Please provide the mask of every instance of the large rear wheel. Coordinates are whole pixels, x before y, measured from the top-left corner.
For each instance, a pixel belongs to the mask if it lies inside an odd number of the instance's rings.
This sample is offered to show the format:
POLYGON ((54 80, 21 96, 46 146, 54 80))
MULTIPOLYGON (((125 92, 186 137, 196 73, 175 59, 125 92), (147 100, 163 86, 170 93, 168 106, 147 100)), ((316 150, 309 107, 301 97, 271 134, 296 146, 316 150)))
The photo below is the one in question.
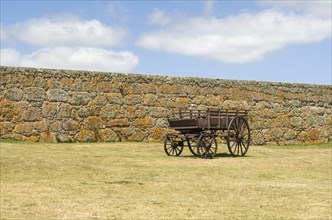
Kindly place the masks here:
POLYGON ((236 117, 232 119, 230 123, 228 128, 227 143, 229 151, 230 152, 232 156, 245 156, 249 148, 250 140, 250 131, 247 120, 244 117, 240 116, 236 116, 236 117))

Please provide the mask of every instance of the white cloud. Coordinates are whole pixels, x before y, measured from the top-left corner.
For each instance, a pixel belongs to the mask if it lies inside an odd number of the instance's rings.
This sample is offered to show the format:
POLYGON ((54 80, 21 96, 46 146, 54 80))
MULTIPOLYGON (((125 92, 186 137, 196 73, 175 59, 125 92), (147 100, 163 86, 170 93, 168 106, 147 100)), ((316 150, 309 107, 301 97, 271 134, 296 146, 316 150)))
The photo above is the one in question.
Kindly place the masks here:
POLYGON ((234 16, 230 16, 223 19, 219 19, 214 17, 188 17, 182 21, 178 21, 156 31, 143 33, 138 40, 136 44, 147 49, 158 50, 185 55, 198 56, 203 58, 216 60, 224 62, 241 63, 256 61, 263 59, 268 54, 291 44, 313 42, 322 40, 331 37, 331 20, 317 17, 310 15, 300 15, 292 13, 285 13, 275 10, 267 10, 257 13, 244 13, 234 16))
POLYGON ((214 13, 214 6, 216 2, 217 1, 210 0, 206 0, 204 1, 203 10, 203 14, 206 16, 212 16, 214 13))
POLYGON ((301 0, 291 0, 293 1, 288 0, 268 1, 262 1, 262 0, 258 2, 262 5, 272 6, 277 8, 280 9, 286 9, 291 11, 295 11, 302 12, 307 14, 311 14, 318 17, 331 17, 332 9, 332 1, 330 0, 305 0, 307 1, 301 0))
POLYGON ((42 68, 52 68, 71 69, 80 70, 103 71, 130 72, 139 62, 137 56, 131 52, 125 51, 119 51, 119 52, 97 48, 71 47, 73 48, 61 47, 56 47, 54 48, 43 48, 31 54, 23 54, 13 49, 1 49, 1 65, 12 66, 37 67, 42 68))
POLYGON ((164 26, 168 25, 171 21, 171 18, 167 16, 163 10, 158 9, 154 9, 154 11, 149 15, 148 20, 149 23, 155 25, 164 26))
POLYGON ((47 47, 70 46, 97 47, 102 46, 112 46, 119 45, 127 33, 125 29, 104 25, 99 21, 94 19, 92 20, 81 20, 71 17, 66 17, 62 19, 53 19, 53 20, 46 18, 31 19, 24 22, 9 26, 5 29, 11 36, 23 42, 39 46, 47 47))
POLYGON ((1 42, 7 39, 7 34, 5 29, 1 23, 0 28, 0 38, 1 42))

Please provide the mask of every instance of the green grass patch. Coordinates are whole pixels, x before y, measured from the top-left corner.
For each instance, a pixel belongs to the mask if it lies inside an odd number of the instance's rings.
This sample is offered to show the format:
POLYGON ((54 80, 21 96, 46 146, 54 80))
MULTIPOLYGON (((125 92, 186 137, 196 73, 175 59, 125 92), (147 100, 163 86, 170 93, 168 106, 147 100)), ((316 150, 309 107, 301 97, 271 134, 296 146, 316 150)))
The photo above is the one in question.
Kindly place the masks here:
POLYGON ((330 145, 296 146, 252 146, 246 157, 233 158, 229 155, 225 146, 219 146, 217 157, 212 160, 205 160, 191 156, 189 150, 185 149, 180 157, 167 157, 163 151, 162 143, 79 143, 63 144, 33 143, 9 141, 0 141, 1 169, 1 219, 8 219, 133 219, 332 219, 331 187, 332 153, 330 145))

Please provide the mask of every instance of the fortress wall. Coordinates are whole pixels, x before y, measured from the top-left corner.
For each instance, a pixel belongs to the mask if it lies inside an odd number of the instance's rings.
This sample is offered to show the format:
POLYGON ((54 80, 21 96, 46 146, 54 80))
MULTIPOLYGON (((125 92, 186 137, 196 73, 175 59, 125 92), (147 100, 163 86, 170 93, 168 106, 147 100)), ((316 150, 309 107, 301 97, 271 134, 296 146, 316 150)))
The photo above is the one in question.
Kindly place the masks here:
POLYGON ((253 144, 315 144, 332 141, 332 87, 328 85, 317 85, 245 81, 181 77, 171 77, 147 75, 62 70, 6 67, 1 66, 0 119, 0 134, 2 139, 15 139, 33 141, 59 142, 130 141, 160 141, 165 134, 169 132, 167 118, 172 115, 172 109, 183 108, 199 109, 212 108, 243 109, 249 110, 249 125, 252 131, 252 138, 253 144))

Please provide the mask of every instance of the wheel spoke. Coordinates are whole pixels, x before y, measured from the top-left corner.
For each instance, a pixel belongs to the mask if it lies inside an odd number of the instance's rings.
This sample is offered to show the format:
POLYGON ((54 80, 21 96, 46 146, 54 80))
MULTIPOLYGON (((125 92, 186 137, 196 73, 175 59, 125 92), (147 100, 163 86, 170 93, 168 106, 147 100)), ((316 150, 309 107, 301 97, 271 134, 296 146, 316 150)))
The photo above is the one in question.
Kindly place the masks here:
POLYGON ((237 143, 237 157, 239 155, 239 151, 240 145, 241 144, 237 143))
POLYGON ((236 143, 236 141, 234 141, 231 147, 232 150, 233 148, 236 143))
POLYGON ((246 152, 247 148, 247 147, 245 143, 244 142, 243 140, 242 143, 242 144, 245 149, 246 152))
POLYGON ((241 155, 243 155, 242 142, 241 140, 239 146, 241 151, 241 155))

